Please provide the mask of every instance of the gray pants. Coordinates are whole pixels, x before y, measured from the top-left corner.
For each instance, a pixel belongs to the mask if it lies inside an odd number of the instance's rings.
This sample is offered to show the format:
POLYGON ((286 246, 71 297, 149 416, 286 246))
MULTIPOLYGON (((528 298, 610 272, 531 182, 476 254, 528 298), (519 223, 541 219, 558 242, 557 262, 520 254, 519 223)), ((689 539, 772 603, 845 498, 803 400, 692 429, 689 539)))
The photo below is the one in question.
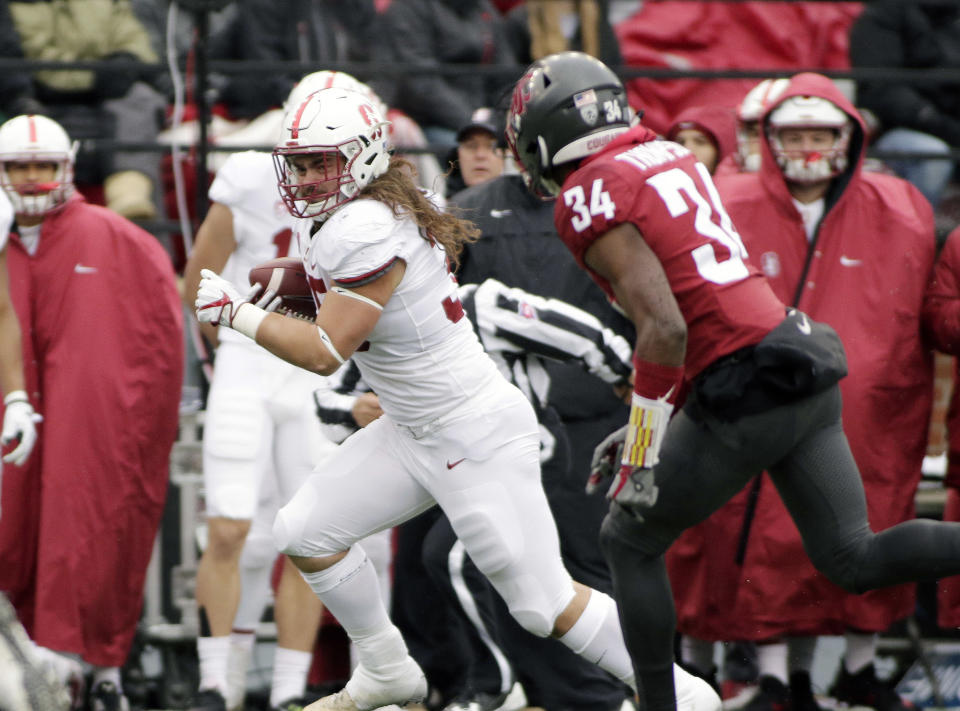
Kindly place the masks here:
POLYGON ((654 475, 659 494, 653 507, 630 511, 614 503, 601 529, 601 545, 611 568, 625 639, 632 658, 646 711, 672 711, 675 706, 672 676, 675 611, 663 554, 680 533, 706 518, 766 469, 802 535, 804 547, 814 565, 834 583, 855 593, 905 582, 931 580, 960 573, 960 524, 913 519, 876 534, 869 529, 864 489, 841 424, 841 397, 837 385, 817 395, 731 421, 720 420, 706 413, 696 420, 683 410, 672 419, 654 475))

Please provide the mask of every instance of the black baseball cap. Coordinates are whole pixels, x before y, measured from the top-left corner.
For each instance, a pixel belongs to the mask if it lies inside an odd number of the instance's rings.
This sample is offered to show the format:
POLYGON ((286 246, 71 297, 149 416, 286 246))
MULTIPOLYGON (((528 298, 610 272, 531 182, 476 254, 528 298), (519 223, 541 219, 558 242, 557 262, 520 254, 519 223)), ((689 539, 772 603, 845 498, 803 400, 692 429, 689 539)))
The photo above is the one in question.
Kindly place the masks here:
POLYGON ((481 107, 474 111, 469 122, 458 130, 456 137, 457 143, 461 142, 471 133, 477 131, 483 131, 489 133, 497 139, 497 144, 502 146, 505 145, 505 138, 499 114, 489 107, 481 107))

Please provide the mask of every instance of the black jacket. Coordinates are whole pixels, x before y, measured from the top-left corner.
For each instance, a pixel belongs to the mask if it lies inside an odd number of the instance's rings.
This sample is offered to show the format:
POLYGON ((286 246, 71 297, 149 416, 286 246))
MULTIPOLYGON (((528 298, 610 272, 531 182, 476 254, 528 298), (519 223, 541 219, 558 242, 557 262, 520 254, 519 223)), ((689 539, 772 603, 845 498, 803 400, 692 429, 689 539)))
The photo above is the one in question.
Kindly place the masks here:
MULTIPOLYGON (((850 59, 853 67, 880 67, 926 69, 954 69, 960 73, 960 7, 954 4, 924 4, 920 2, 897 0, 875 0, 867 5, 850 30, 850 59)), ((858 105, 871 110, 880 121, 883 129, 908 128, 934 135, 955 146, 960 146, 960 81, 937 83, 876 80, 858 82, 858 105)))
POLYGON ((393 0, 384 15, 383 30, 391 61, 422 66, 424 71, 395 78, 390 88, 377 81, 373 86, 388 105, 402 110, 423 126, 441 126, 456 131, 469 122, 473 110, 479 107, 497 105, 500 95, 519 78, 514 60, 505 40, 502 16, 488 0, 393 0), (443 75, 430 69, 457 64, 480 64, 503 68, 506 73, 443 75))
MULTIPOLYGON (((505 175, 467 189, 453 196, 449 203, 459 216, 474 222, 481 229, 482 237, 464 249, 457 275, 459 283, 478 283, 491 276, 507 285, 520 288, 540 296, 561 299, 596 316, 600 321, 632 342, 633 330, 629 320, 613 309, 602 291, 577 264, 556 233, 553 222, 553 202, 546 202, 532 195, 519 175, 505 175)), ((578 367, 558 363, 550 365, 552 383, 550 401, 563 418, 591 418, 618 408, 610 388, 598 387, 598 381, 578 367)))

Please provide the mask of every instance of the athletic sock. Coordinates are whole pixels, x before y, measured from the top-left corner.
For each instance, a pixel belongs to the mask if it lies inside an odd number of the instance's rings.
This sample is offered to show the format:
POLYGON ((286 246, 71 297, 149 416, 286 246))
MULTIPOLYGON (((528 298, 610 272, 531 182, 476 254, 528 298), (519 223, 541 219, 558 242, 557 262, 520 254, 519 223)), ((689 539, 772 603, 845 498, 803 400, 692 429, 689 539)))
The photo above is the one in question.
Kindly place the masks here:
POLYGON ((198 637, 197 645, 200 673, 199 690, 214 689, 218 691, 226 698, 227 692, 227 673, 230 645, 230 635, 225 635, 214 637, 198 637))
POLYGON ((312 660, 312 653, 293 649, 277 648, 275 653, 270 698, 271 707, 277 707, 283 702, 303 696, 306 688, 307 678, 312 660))

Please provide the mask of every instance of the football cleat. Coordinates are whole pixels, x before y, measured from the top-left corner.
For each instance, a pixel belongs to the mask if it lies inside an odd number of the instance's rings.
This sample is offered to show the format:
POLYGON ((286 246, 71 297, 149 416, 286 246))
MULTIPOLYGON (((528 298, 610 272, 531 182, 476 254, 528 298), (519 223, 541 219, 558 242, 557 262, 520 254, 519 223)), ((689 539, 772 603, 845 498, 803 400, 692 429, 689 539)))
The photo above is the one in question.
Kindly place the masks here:
POLYGON ((426 696, 428 687, 425 676, 417 663, 412 658, 407 657, 406 668, 402 674, 389 682, 373 678, 362 665, 358 665, 351 678, 344 689, 332 695, 327 696, 306 707, 305 711, 369 711, 393 704, 401 706, 422 701, 426 696))

